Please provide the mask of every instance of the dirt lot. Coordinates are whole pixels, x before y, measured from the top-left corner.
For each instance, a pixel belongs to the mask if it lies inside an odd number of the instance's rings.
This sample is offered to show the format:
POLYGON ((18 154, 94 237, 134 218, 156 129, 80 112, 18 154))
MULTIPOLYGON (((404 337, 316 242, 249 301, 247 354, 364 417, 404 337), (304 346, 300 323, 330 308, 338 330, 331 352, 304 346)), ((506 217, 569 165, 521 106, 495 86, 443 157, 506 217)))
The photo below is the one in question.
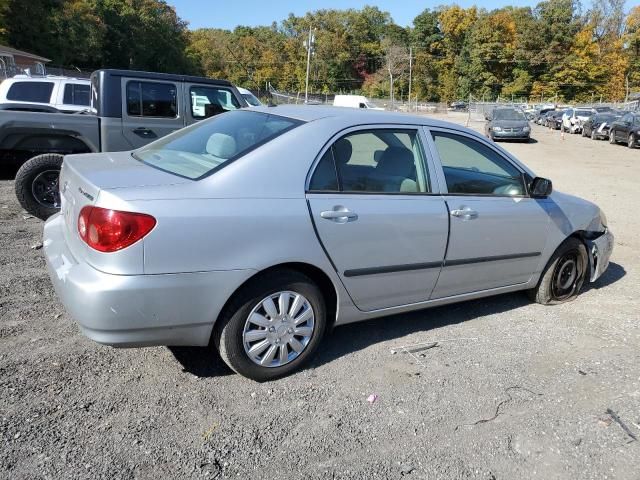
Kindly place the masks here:
POLYGON ((1 478, 264 478, 288 476, 295 478, 376 478, 569 479, 640 478, 640 438, 640 214, 640 152, 569 135, 563 141, 558 133, 535 126, 535 144, 504 144, 540 175, 551 177, 555 187, 596 202, 604 209, 617 239, 612 263, 604 277, 586 289, 576 302, 554 307, 533 306, 523 294, 512 294, 339 328, 327 339, 320 355, 306 371, 276 382, 259 385, 231 373, 207 349, 151 349, 121 350, 100 346, 84 338, 54 296, 38 245, 43 223, 25 218, 14 197, 12 180, 0 180, 0 392, 1 478), (391 351, 404 345, 437 341, 439 345, 414 356, 391 351), (366 402, 372 392, 379 396, 374 404, 366 402))

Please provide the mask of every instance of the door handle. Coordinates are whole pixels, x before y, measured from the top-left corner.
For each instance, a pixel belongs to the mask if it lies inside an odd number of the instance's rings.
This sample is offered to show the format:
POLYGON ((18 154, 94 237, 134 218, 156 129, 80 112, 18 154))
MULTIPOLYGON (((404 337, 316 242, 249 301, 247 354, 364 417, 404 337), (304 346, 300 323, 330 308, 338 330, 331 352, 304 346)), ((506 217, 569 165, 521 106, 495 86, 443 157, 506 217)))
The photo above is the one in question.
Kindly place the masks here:
POLYGON ((324 211, 320 213, 321 218, 333 221, 337 223, 345 223, 357 220, 359 216, 354 212, 350 211, 344 207, 340 206, 336 206, 333 210, 324 211))
POLYGON ((478 212, 471 209, 467 207, 460 209, 452 210, 450 214, 454 217, 461 218, 464 220, 474 219, 478 217, 478 212))
POLYGON ((133 130, 133 133, 141 137, 146 138, 156 138, 157 136, 154 131, 148 128, 144 127, 140 127, 133 130))

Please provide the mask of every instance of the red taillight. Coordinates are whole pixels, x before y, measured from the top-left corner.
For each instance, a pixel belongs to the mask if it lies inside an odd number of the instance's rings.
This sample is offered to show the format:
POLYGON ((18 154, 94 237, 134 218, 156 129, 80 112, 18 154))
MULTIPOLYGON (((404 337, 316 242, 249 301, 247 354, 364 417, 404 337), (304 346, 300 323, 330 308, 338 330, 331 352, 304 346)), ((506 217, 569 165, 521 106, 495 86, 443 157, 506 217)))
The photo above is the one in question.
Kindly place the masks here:
POLYGON ((90 206, 86 206, 81 210, 78 220, 78 231, 80 236, 90 247, 102 252, 114 252, 127 247, 138 241, 150 232, 156 224, 155 218, 147 214, 119 211, 90 206))

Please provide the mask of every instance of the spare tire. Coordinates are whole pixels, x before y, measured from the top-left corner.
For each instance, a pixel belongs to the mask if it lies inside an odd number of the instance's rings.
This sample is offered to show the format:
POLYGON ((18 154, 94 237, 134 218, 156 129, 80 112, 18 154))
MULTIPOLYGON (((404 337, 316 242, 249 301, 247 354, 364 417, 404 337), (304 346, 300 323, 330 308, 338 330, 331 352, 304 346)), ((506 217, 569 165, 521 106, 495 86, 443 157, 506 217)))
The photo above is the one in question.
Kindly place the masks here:
POLYGON ((27 212, 36 217, 45 220, 60 210, 60 195, 58 181, 63 159, 63 154, 42 154, 30 159, 21 166, 17 173, 15 181, 15 190, 17 198, 21 205, 27 212))

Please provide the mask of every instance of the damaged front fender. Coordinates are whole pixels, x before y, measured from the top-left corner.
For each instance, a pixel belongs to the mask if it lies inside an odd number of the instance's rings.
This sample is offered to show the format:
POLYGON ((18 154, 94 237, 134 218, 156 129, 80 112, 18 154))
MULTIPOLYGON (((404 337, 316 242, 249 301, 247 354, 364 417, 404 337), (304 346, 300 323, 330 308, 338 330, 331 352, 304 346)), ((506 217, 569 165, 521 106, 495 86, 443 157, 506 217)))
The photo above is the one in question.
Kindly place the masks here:
POLYGON ((590 282, 595 282, 604 272, 608 266, 614 243, 614 237, 608 228, 603 232, 595 232, 587 237, 585 240, 588 250, 590 267, 590 282))

